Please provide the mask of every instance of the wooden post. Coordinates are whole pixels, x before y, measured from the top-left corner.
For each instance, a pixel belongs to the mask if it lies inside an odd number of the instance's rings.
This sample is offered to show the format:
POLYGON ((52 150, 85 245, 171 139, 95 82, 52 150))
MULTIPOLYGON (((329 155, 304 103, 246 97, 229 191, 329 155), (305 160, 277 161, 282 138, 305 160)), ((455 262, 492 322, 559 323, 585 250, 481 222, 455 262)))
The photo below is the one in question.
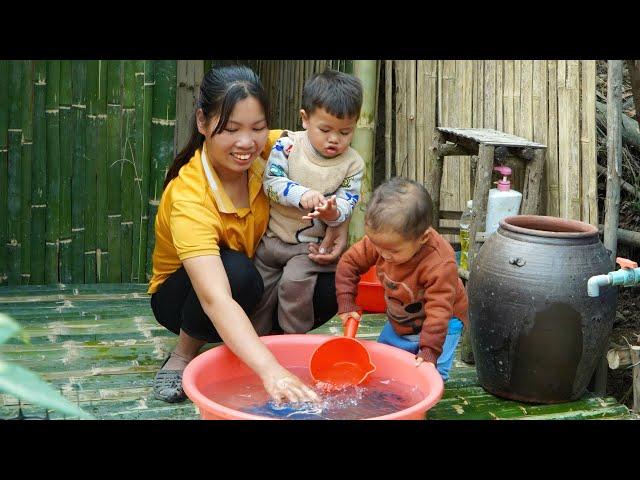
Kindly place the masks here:
POLYGON ((434 151, 435 155, 434 164, 429 166, 431 171, 430 175, 426 175, 424 180, 425 186, 431 197, 432 201, 432 221, 433 225, 436 230, 439 228, 440 192, 443 169, 444 156, 440 153, 441 146, 445 144, 442 134, 439 131, 435 130, 433 136, 432 150, 434 151))
POLYGON ((640 346, 631 346, 630 350, 631 356, 631 360, 633 367, 632 383, 633 387, 633 403, 632 410, 636 413, 640 413, 640 346))
POLYGON ((472 265, 480 246, 476 239, 476 234, 481 231, 485 231, 484 226, 486 219, 486 211, 489 192, 491 183, 494 155, 494 146, 490 145, 482 144, 479 147, 479 156, 474 189, 472 220, 469 235, 470 240, 468 258, 470 273, 472 270, 472 265))
POLYGON ((537 215, 539 211, 540 199, 540 186, 543 174, 546 154, 546 149, 535 149, 533 160, 527 163, 522 203, 521 214, 526 215, 537 215))
POLYGON ((609 60, 608 65, 608 90, 607 113, 607 180, 605 206, 604 246, 610 251, 611 267, 614 268, 617 248, 617 230, 619 217, 622 144, 621 129, 621 96, 622 74, 622 60, 609 60))
MULTIPOLYGON (((621 163, 622 145, 621 126, 622 60, 609 60, 608 65, 607 138, 607 180, 605 206, 605 218, 603 239, 605 248, 610 252, 611 269, 615 269, 615 261, 617 249, 617 231, 619 216, 621 163)), ((607 374, 607 367, 606 358, 599 363, 594 374, 594 393, 601 396, 606 392, 607 374)))

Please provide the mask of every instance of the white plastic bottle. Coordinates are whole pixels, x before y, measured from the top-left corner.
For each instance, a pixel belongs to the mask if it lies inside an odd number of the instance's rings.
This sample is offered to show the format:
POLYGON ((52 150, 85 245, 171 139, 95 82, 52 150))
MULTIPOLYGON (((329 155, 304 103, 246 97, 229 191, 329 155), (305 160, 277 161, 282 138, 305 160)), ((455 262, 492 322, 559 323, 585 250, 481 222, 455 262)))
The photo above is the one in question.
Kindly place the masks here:
POLYGON ((486 220, 486 234, 489 235, 493 233, 498 229, 500 220, 513 215, 518 215, 522 197, 521 193, 511 189, 508 177, 512 172, 510 168, 506 166, 498 166, 493 169, 499 172, 504 177, 497 182, 497 187, 489 191, 486 220))
POLYGON ((469 269, 468 261, 469 241, 469 234, 472 217, 473 200, 467 201, 466 209, 463 213, 460 219, 460 238, 461 246, 460 267, 465 270, 469 269))

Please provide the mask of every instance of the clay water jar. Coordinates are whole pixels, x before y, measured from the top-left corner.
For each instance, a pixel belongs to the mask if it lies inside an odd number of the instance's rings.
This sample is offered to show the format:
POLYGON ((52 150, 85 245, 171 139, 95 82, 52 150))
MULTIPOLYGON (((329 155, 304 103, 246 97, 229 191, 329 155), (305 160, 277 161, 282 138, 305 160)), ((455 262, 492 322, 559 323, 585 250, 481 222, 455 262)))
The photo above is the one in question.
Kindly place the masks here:
POLYGON ((485 390, 499 396, 520 401, 540 403, 557 403, 575 400, 584 394, 597 365, 605 352, 615 316, 617 288, 603 287, 599 297, 588 297, 587 282, 591 276, 607 273, 613 269, 608 253, 601 241, 596 228, 583 222, 545 216, 520 215, 505 218, 498 229, 482 246, 473 264, 468 284, 469 310, 472 345, 479 382, 485 390))

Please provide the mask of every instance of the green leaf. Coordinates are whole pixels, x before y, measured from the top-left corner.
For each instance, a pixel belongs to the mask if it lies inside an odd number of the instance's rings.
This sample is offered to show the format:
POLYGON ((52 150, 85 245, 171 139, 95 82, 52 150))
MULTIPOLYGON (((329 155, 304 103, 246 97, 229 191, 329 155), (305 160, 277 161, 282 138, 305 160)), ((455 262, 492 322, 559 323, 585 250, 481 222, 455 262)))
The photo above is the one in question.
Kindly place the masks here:
POLYGON ((19 366, 0 361, 0 391, 4 392, 24 401, 44 407, 56 410, 67 415, 84 419, 93 419, 95 418, 67 400, 52 387, 32 372, 19 366))
POLYGON ((22 328, 13 320, 9 317, 1 313, 0 314, 0 344, 5 342, 22 328))

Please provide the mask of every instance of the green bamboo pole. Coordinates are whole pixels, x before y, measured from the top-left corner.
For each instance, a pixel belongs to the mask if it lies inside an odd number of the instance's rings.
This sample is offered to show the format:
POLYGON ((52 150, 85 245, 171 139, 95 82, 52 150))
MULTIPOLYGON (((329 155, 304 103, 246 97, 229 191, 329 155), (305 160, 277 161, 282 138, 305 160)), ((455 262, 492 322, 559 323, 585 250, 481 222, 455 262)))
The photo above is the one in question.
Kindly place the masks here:
POLYGON ((60 227, 60 126, 59 103, 60 79, 60 60, 48 60, 47 65, 47 79, 45 112, 46 118, 47 140, 46 146, 47 196, 45 242, 45 283, 54 284, 58 282, 58 243, 60 227))
POLYGON ((97 241, 97 220, 96 216, 97 208, 97 197, 96 193, 97 183, 97 149, 98 127, 97 108, 99 92, 99 71, 100 65, 98 60, 88 60, 87 64, 86 91, 86 148, 84 176, 85 185, 84 222, 85 233, 84 252, 84 283, 97 283, 97 263, 96 259, 97 241))
POLYGON ((31 269, 30 284, 43 284, 45 269, 45 235, 46 213, 46 183, 47 179, 46 162, 46 149, 47 145, 45 108, 47 83, 46 76, 46 60, 34 61, 34 77, 33 88, 34 94, 33 139, 33 174, 31 182, 31 269))
POLYGON ((134 158, 135 146, 135 112, 136 61, 126 60, 124 64, 124 71, 122 95, 123 119, 121 165, 122 205, 121 232, 122 245, 121 250, 121 258, 122 282, 127 283, 131 282, 132 272, 133 213, 133 196, 135 172, 134 158))
POLYGON ((22 168, 21 155, 22 121, 22 97, 21 92, 23 72, 23 65, 21 61, 11 61, 9 67, 9 89, 8 150, 7 193, 7 220, 6 249, 8 264, 7 273, 9 285, 20 285, 21 258, 21 172, 22 168))
POLYGON ((155 218, 162 192, 162 186, 168 169, 174 157, 173 151, 176 109, 176 100, 177 64, 176 60, 162 60, 154 62, 154 76, 155 80, 153 100, 153 108, 151 154, 151 180, 149 194, 149 207, 150 211, 148 228, 147 269, 147 277, 150 278, 152 265, 152 255, 155 244, 154 228, 155 218))
POLYGON ((139 247, 140 255, 138 266, 139 276, 139 282, 145 282, 149 280, 149 276, 146 272, 150 271, 151 267, 147 268, 147 264, 151 262, 151 257, 147 255, 148 245, 148 239, 154 238, 154 234, 150 238, 148 232, 149 226, 149 210, 148 195, 150 182, 151 162, 151 127, 153 115, 153 101, 155 80, 154 75, 154 62, 150 60, 144 60, 143 102, 142 105, 143 111, 142 130, 142 177, 140 185, 141 195, 141 214, 140 237, 139 247))
POLYGON ((72 283, 84 283, 85 221, 84 209, 87 197, 85 176, 86 152, 86 92, 87 62, 83 60, 74 60, 72 64, 72 111, 74 127, 72 165, 72 236, 73 240, 72 247, 72 283))
POLYGON ((0 286, 6 285, 8 278, 8 269, 6 252, 7 234, 7 193, 8 171, 8 135, 9 113, 9 62, 6 60, 0 60, 0 286))
POLYGON ((22 164, 21 197, 21 284, 26 285, 30 284, 31 268, 31 195, 33 148, 33 120, 34 98, 33 94, 34 62, 26 59, 23 63, 23 72, 22 93, 23 97, 22 112, 22 135, 21 148, 22 152, 21 159, 22 164))
POLYGON ((132 270, 131 281, 135 283, 141 282, 144 275, 144 262, 141 269, 141 257, 145 257, 144 252, 141 248, 141 225, 143 206, 143 202, 147 199, 142 194, 141 186, 142 178, 143 125, 144 115, 144 60, 139 60, 135 62, 135 93, 134 98, 135 110, 134 147, 134 157, 133 155, 135 176, 134 181, 132 201, 133 210, 132 211, 133 220, 132 237, 132 270))
POLYGON ((363 87, 363 103, 360 116, 352 142, 352 146, 362 157, 365 163, 365 168, 361 186, 361 193, 360 200, 354 209, 349 228, 349 244, 352 244, 364 236, 364 215, 367 203, 371 193, 373 184, 375 149, 376 92, 377 80, 377 60, 355 60, 353 64, 354 75, 361 80, 363 87))
POLYGON ((72 100, 72 61, 62 60, 60 66, 60 82, 59 105, 60 127, 60 191, 59 242, 59 282, 64 283, 72 283, 72 246, 73 242, 72 233, 72 187, 71 189, 73 146, 73 121, 71 108, 72 100))
POLYGON ((121 91, 122 79, 122 60, 110 60, 108 68, 107 91, 107 174, 108 181, 107 202, 107 224, 109 257, 107 278, 109 282, 118 283, 122 281, 121 274, 121 240, 120 236, 121 208, 121 179, 120 175, 121 169, 120 157, 121 153, 122 117, 121 91))
POLYGON ((352 74, 354 73, 354 61, 352 60, 346 60, 344 65, 344 69, 345 73, 352 74))
POLYGON ((107 96, 108 74, 108 62, 104 60, 98 60, 98 92, 96 100, 96 197, 96 281, 102 283, 107 281, 108 260, 109 254, 108 250, 107 221, 107 189, 108 185, 107 164, 107 96))

